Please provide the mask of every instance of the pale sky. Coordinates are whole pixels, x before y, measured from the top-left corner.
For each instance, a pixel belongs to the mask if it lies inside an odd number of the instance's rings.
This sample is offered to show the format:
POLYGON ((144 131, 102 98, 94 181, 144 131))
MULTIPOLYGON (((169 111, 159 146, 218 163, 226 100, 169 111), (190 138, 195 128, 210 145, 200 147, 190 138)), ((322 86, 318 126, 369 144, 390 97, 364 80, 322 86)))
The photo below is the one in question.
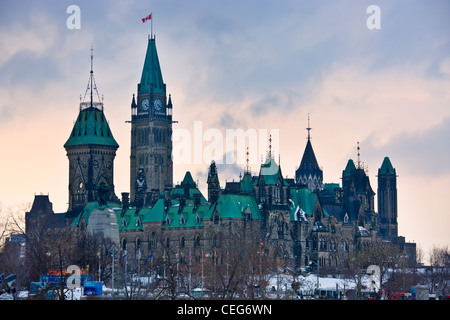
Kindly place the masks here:
MULTIPOLYGON (((0 201, 3 212, 34 200, 34 194, 49 194, 56 213, 66 211, 68 199, 68 162, 63 145, 69 136, 78 113, 80 94, 84 94, 89 77, 90 47, 94 46, 94 74, 100 95, 104 95, 105 113, 115 138, 119 144, 114 168, 116 193, 129 192, 130 123, 130 102, 140 80, 151 22, 142 23, 142 18, 152 13, 153 29, 164 80, 173 102, 174 130, 190 132, 192 140, 199 139, 204 151, 210 143, 205 137, 195 136, 194 121, 201 121, 202 134, 211 129, 226 135, 227 128, 279 133, 279 145, 274 145, 284 176, 293 177, 305 147, 309 112, 313 148, 324 173, 324 182, 340 182, 348 158, 357 161, 356 145, 360 143, 361 160, 367 168, 373 190, 377 192, 376 174, 385 156, 389 157, 398 174, 398 210, 399 234, 416 243, 426 251, 433 245, 449 245, 450 214, 446 201, 450 194, 450 47, 450 1, 371 1, 274 1, 165 0, 145 1, 22 1, 0 0, 0 201), (380 29, 369 29, 366 21, 373 15, 366 10, 371 4, 380 7, 380 29), (80 29, 68 29, 69 5, 80 7, 80 29)), ((206 190, 207 171, 210 160, 204 154, 199 163, 175 164, 174 183, 181 181, 186 171, 190 171, 202 190, 206 190)), ((223 187, 226 180, 237 180, 246 163, 219 165, 219 176, 223 187)), ((262 149, 258 149, 251 167, 253 174, 258 174, 262 149)), ((267 146, 267 142, 259 136, 258 145, 267 146)))

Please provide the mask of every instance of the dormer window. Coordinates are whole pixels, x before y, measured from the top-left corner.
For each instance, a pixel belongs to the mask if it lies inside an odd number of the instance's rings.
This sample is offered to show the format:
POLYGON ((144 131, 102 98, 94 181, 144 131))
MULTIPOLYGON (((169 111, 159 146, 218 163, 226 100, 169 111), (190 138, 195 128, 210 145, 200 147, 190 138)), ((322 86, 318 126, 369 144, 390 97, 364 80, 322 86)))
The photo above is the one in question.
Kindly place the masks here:
POLYGON ((171 222, 169 217, 167 214, 165 221, 166 225, 170 225, 171 222))
POLYGON ((142 224, 142 223, 139 218, 140 217, 136 217, 136 227, 140 227, 142 224))

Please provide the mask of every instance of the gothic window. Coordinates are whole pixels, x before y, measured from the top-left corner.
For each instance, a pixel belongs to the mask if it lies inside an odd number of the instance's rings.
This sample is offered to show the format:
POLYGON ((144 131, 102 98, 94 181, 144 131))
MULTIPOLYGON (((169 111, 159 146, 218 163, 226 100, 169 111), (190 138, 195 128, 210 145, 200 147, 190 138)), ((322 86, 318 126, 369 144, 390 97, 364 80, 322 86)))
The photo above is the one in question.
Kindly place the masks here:
POLYGON ((284 220, 281 214, 278 217, 277 227, 278 237, 279 239, 283 239, 284 237, 284 220))
POLYGON ((136 252, 137 252, 139 251, 141 246, 141 242, 140 238, 137 238, 136 241, 136 252))
POLYGON ((220 214, 219 216, 218 212, 215 212, 213 219, 214 224, 218 224, 220 220, 220 214))
POLYGON ((165 242, 166 244, 166 248, 169 248, 170 246, 170 239, 171 238, 167 237, 165 242))
POLYGON ((157 243, 156 238, 156 233, 154 232, 152 232, 149 240, 149 249, 156 248, 157 243))
POLYGON ((198 235, 195 236, 194 245, 195 248, 200 247, 200 235, 196 234, 198 235))
POLYGON ((278 182, 277 185, 275 188, 275 203, 279 203, 280 202, 281 194, 281 187, 278 182))
POLYGON ((185 248, 185 238, 183 235, 180 240, 180 248, 185 248))
POLYGON ((326 244, 324 239, 320 238, 319 241, 319 246, 320 250, 325 250, 326 248, 326 244))
POLYGON ((214 248, 217 247, 217 235, 213 235, 212 243, 212 247, 214 248))
POLYGON ((321 219, 321 217, 320 210, 315 210, 314 213, 315 221, 320 221, 321 219))
POLYGON ((259 189, 260 204, 261 203, 266 201, 266 191, 264 185, 261 185, 259 189))
POLYGON ((349 251, 349 247, 347 241, 344 241, 343 246, 344 244, 344 251, 347 252, 349 251))
POLYGON ((125 252, 126 252, 127 246, 127 242, 125 238, 124 238, 122 242, 122 251, 125 252))

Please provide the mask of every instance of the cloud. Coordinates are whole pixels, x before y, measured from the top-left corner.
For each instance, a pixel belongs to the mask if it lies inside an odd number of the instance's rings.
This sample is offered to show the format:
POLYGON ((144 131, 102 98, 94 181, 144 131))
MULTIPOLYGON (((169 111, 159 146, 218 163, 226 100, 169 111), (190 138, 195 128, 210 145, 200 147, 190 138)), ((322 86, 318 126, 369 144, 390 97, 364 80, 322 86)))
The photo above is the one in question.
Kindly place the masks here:
POLYGON ((38 58, 49 53, 50 50, 55 44, 57 32, 57 26, 48 15, 42 12, 36 12, 25 17, 27 24, 14 22, 6 28, 4 27, 0 29, 0 66, 2 66, 17 55, 22 53, 27 54, 34 58, 38 58))
POLYGON ((448 140, 450 136, 450 117, 446 117, 437 125, 424 131, 418 130, 411 133, 403 132, 392 137, 389 142, 380 147, 374 140, 373 134, 364 141, 366 157, 380 159, 385 155, 389 155, 391 159, 395 159, 398 168, 400 168, 404 175, 413 176, 427 176, 437 178, 450 173, 450 168, 447 163, 450 163, 450 151, 448 147, 448 140))

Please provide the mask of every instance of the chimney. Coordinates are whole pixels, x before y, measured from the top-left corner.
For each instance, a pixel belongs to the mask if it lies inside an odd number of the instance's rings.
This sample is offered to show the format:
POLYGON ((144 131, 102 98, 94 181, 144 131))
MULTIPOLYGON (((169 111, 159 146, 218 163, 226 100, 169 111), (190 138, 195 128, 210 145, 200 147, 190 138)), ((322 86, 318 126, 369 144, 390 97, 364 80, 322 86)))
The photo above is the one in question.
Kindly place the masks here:
POLYGON ((129 207, 129 193, 125 192, 122 192, 122 216, 129 207))
POLYGON ((179 208, 178 213, 180 214, 186 204, 186 197, 184 195, 180 195, 179 200, 179 208))
POLYGON ((165 187, 164 192, 164 203, 165 211, 167 211, 171 205, 171 192, 172 188, 168 187, 165 187))
POLYGON ((160 191, 159 193, 159 189, 152 189, 151 192, 151 203, 152 207, 157 201, 159 197, 160 191))
POLYGON ((201 194, 199 193, 195 193, 194 196, 194 207, 197 208, 200 204, 201 198, 201 194))
POLYGON ((148 192, 146 192, 144 204, 144 206, 148 208, 152 206, 152 191, 148 192))

